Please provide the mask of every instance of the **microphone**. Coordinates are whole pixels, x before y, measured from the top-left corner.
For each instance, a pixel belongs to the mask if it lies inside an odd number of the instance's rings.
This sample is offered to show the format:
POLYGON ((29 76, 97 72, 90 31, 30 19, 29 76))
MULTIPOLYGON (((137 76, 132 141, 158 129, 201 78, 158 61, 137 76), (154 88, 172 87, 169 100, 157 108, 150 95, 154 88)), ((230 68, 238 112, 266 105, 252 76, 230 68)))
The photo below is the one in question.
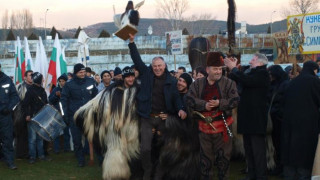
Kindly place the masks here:
POLYGON ((212 100, 213 98, 213 100, 217 100, 217 96, 213 96, 212 100))

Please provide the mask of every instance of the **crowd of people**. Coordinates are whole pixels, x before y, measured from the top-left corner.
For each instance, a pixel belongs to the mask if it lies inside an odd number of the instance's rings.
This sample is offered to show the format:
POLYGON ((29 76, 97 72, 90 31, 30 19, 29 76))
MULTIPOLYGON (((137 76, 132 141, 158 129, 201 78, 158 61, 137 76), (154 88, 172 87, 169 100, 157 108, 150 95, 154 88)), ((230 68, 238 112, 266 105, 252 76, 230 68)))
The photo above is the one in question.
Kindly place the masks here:
POLYGON ((237 120, 237 133, 242 135, 247 169, 246 180, 267 179, 268 170, 266 137, 271 136, 275 151, 274 157, 276 164, 271 173, 283 175, 284 179, 310 179, 319 135, 320 80, 317 76, 319 65, 312 61, 306 61, 298 76, 292 76, 292 66, 285 69, 278 65, 267 66, 268 60, 265 55, 257 53, 253 55, 249 67, 239 66, 237 57, 224 57, 221 52, 208 52, 206 66, 195 68, 193 72, 187 73, 185 67, 179 67, 177 71, 169 71, 163 56, 154 57, 149 67, 142 60, 134 41, 134 36, 130 35, 129 50, 134 65, 121 69, 117 67, 113 70, 105 70, 98 74, 93 73, 91 69, 81 64, 74 65, 73 72, 61 75, 58 79, 58 84, 48 95, 42 86, 44 78, 39 72, 25 71, 23 83, 15 86, 10 78, 0 70, 0 132, 1 154, 10 169, 16 169, 14 158, 27 158, 32 165, 38 160, 51 161, 48 155, 49 142, 43 140, 30 125, 32 119, 48 102, 59 111, 63 111, 63 120, 67 125, 62 136, 55 139, 53 143, 53 153, 74 151, 80 168, 86 166, 85 154, 90 151, 90 162, 95 154, 104 169, 103 179, 127 179, 137 173, 136 161, 140 161, 142 174, 140 178, 144 180, 179 179, 228 179, 233 145, 232 140, 234 135, 231 129, 233 122, 237 120), (109 153, 118 148, 117 143, 121 152, 126 152, 125 163, 112 159, 109 153), (130 170, 128 172, 111 172, 106 169, 120 163, 130 170), (237 108, 236 120, 232 113, 237 108), (64 148, 60 147, 62 138, 64 148), (71 148, 70 137, 73 143, 71 148))

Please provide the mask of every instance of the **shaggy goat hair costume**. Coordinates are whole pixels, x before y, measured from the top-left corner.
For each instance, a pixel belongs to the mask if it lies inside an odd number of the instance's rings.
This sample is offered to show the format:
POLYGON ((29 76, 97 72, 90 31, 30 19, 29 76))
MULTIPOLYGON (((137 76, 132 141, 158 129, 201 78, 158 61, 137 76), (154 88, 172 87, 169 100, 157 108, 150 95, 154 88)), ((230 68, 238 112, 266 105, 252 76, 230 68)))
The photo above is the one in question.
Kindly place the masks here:
POLYGON ((169 115, 165 122, 166 130, 162 134, 161 138, 162 146, 160 152, 159 163, 161 168, 164 175, 163 179, 168 180, 198 180, 200 176, 200 158, 199 153, 200 147, 198 135, 198 124, 192 121, 192 118, 188 118, 182 121, 178 116, 169 115))
POLYGON ((139 150, 139 141, 138 137, 139 133, 138 128, 138 122, 136 114, 135 96, 137 89, 136 87, 124 88, 121 86, 115 86, 112 88, 108 88, 101 92, 93 99, 79 109, 74 116, 76 123, 83 131, 89 142, 93 142, 95 149, 100 148, 104 156, 102 168, 103 172, 102 178, 106 180, 125 179, 129 179, 131 175, 129 164, 129 161, 133 158, 137 158, 139 150))

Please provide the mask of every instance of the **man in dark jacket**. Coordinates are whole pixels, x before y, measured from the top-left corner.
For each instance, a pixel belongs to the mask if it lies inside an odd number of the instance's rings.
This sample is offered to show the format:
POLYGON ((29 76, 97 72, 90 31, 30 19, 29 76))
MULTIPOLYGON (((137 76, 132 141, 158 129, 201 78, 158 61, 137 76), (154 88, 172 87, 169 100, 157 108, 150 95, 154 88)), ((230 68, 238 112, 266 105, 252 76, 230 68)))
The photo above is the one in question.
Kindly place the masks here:
POLYGON ((16 158, 20 159, 23 158, 27 158, 29 157, 28 152, 28 134, 27 123, 25 119, 25 111, 22 107, 23 101, 25 97, 26 92, 29 87, 32 86, 32 75, 33 71, 31 70, 27 70, 24 75, 24 81, 16 86, 17 91, 21 101, 16 108, 13 114, 14 122, 15 138, 15 142, 16 158))
POLYGON ((95 83, 94 79, 85 76, 85 68, 81 63, 74 65, 74 78, 69 81, 65 84, 62 90, 61 98, 60 100, 62 104, 65 122, 70 126, 74 147, 74 151, 78 160, 78 166, 82 168, 85 164, 84 153, 82 144, 81 139, 82 141, 82 134, 79 128, 75 125, 73 117, 74 113, 82 106, 94 97, 96 96, 97 92, 97 88, 95 87, 95 83))
POLYGON ((28 88, 23 102, 23 106, 26 112, 26 118, 28 130, 28 136, 29 158, 29 163, 31 164, 35 163, 36 155, 38 155, 39 159, 44 160, 51 160, 47 158, 46 159, 44 152, 43 144, 43 140, 36 132, 31 126, 31 118, 35 116, 41 109, 43 107, 48 103, 47 99, 47 95, 44 89, 41 85, 43 80, 43 75, 38 72, 36 72, 32 74, 32 78, 33 82, 32 86, 28 88))
POLYGON ((265 141, 267 124, 267 103, 268 99, 267 96, 270 82, 269 75, 266 69, 266 65, 268 61, 265 55, 256 53, 250 61, 250 69, 246 71, 246 73, 239 71, 236 67, 237 62, 235 58, 226 58, 225 61, 226 66, 231 70, 230 77, 242 86, 242 91, 238 108, 238 133, 243 134, 243 138, 246 158, 248 169, 248 180, 255 179, 263 180, 267 178, 266 145, 265 141))
MULTIPOLYGON (((129 44, 130 54, 136 68, 139 72, 141 81, 140 90, 137 95, 138 113, 141 117, 141 125, 140 129, 141 137, 141 149, 140 149, 142 165, 144 170, 144 180, 149 180, 151 177, 151 173, 153 164, 151 161, 151 147, 153 135, 152 131, 153 127, 157 131, 163 131, 165 127, 165 120, 169 114, 171 115, 178 116, 182 119, 186 119, 186 113, 182 109, 183 106, 176 85, 177 83, 175 78, 170 75, 167 69, 163 57, 157 57, 153 58, 151 66, 147 67, 142 60, 134 42, 134 36, 130 35, 130 42, 129 44)), ((156 170, 155 179, 161 179, 162 173, 156 170)))
POLYGON ((13 129, 12 112, 15 107, 19 101, 19 97, 17 93, 16 89, 11 79, 5 74, 1 71, 1 63, 0 66, 0 140, 2 143, 2 152, 4 157, 7 164, 10 169, 17 169, 17 168, 14 163, 14 159, 13 138, 13 129))
MULTIPOLYGON (((60 100, 62 89, 67 81, 68 79, 67 75, 65 73, 58 78, 59 85, 53 89, 49 96, 49 103, 52 104, 60 113, 60 100)), ((69 126, 67 126, 64 130, 64 135, 63 133, 64 141, 64 150, 65 152, 69 152, 70 150, 70 141, 69 126)), ((54 141, 54 151, 55 153, 59 153, 60 149, 60 137, 57 137, 54 141)))
POLYGON ((282 161, 284 165, 284 173, 285 179, 294 179, 295 175, 297 175, 299 179, 311 179, 311 173, 313 164, 318 141, 318 136, 320 132, 320 115, 319 111, 320 105, 320 79, 316 76, 319 67, 314 61, 308 61, 304 63, 302 71, 299 76, 298 76, 289 83, 287 90, 285 93, 284 106, 284 119, 282 125, 282 155, 282 161))

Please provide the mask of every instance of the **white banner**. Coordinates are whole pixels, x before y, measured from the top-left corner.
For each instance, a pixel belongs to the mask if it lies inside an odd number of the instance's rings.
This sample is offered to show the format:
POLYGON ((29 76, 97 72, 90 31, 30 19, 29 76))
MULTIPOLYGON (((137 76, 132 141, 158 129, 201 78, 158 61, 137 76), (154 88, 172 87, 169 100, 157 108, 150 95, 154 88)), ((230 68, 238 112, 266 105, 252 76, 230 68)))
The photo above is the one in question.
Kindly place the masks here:
POLYGON ((316 12, 318 13, 312 13, 303 15, 300 15, 288 16, 287 20, 288 36, 288 53, 291 54, 315 54, 320 53, 320 12, 316 12))
POLYGON ((166 41, 166 46, 167 52, 169 55, 172 54, 183 54, 182 36, 182 31, 180 30, 178 31, 174 31, 166 32, 165 35, 167 40, 166 41))

